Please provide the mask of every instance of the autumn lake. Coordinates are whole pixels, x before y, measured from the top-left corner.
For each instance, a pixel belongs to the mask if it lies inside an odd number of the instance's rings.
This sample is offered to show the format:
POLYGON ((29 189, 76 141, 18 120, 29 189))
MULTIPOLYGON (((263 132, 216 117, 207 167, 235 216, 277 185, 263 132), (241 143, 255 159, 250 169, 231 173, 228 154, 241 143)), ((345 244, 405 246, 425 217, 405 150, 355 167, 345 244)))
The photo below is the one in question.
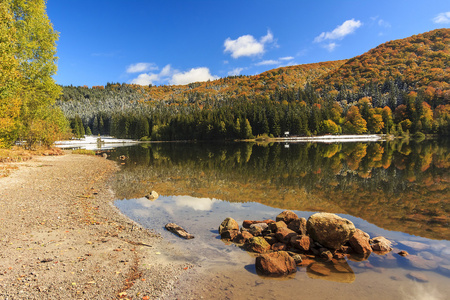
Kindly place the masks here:
POLYGON ((113 149, 109 153, 110 157, 122 165, 115 179, 116 205, 125 215, 144 226, 159 233, 176 248, 182 249, 183 257, 175 257, 169 253, 160 253, 168 259, 183 259, 200 266, 208 276, 209 284, 199 288, 204 296, 222 299, 270 299, 290 297, 297 295, 311 299, 443 299, 450 294, 450 140, 433 140, 420 142, 396 140, 389 142, 347 143, 151 143, 113 149), (228 242, 221 241, 217 226, 227 217, 232 217, 240 224, 245 220, 273 219, 284 210, 292 210, 300 217, 307 218, 316 212, 330 212, 351 220, 356 227, 368 233, 370 237, 383 236, 393 242, 393 251, 382 255, 373 253, 366 259, 348 258, 343 266, 344 272, 332 272, 326 276, 314 274, 306 266, 298 267, 297 273, 286 278, 276 279, 259 276, 254 267, 255 256, 228 242), (178 223, 196 237, 191 240, 184 240, 165 230, 164 225, 170 222, 178 223), (160 195, 156 200, 150 201, 144 196, 153 190, 160 195), (405 257, 396 254, 403 249, 410 254, 405 257))

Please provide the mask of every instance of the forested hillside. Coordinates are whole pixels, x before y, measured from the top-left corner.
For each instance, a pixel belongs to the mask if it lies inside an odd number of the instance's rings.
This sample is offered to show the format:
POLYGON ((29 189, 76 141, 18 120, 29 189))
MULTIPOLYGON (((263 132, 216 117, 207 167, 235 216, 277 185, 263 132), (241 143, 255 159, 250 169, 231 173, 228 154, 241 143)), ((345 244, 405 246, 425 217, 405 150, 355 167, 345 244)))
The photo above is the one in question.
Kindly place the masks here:
POLYGON ((271 70, 255 76, 236 76, 223 78, 213 81, 193 83, 182 86, 143 86, 123 84, 110 84, 90 88, 84 87, 63 87, 63 94, 57 104, 71 121, 75 135, 80 136, 86 132, 96 134, 110 134, 115 136, 159 140, 222 139, 244 139, 262 135, 280 136, 287 131, 292 135, 384 133, 407 136, 414 133, 418 136, 431 133, 449 135, 450 128, 450 29, 440 29, 405 39, 388 42, 362 55, 349 60, 292 66, 271 70))

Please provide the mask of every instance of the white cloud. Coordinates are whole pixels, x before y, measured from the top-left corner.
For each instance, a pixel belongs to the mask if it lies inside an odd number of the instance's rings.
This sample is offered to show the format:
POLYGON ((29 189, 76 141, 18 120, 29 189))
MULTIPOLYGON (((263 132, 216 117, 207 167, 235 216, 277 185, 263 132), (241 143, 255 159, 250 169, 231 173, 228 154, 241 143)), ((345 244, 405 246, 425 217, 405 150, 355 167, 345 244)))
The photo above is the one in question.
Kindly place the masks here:
POLYGON ((388 22, 382 19, 381 19, 379 20, 378 21, 378 25, 381 27, 390 28, 391 26, 392 25, 388 22))
POLYGON ((159 68, 152 63, 142 63, 142 62, 140 63, 133 64, 129 66, 128 67, 126 71, 128 73, 134 73, 145 72, 153 70, 157 70, 159 68))
POLYGON ((172 77, 170 81, 171 84, 178 85, 182 85, 194 82, 198 82, 218 79, 218 77, 211 74, 209 69, 205 67, 201 67, 197 68, 193 68, 190 70, 186 72, 182 73, 175 73, 172 77))
POLYGON ((291 56, 286 56, 288 57, 282 57, 278 59, 284 61, 290 60, 293 60, 295 58, 291 56))
POLYGON ((245 69, 243 68, 236 68, 228 72, 228 75, 231 76, 236 76, 240 75, 240 73, 245 69))
POLYGON ((333 31, 329 32, 323 32, 313 40, 315 41, 313 42, 318 43, 327 40, 336 40, 336 39, 340 40, 344 38, 346 36, 352 33, 363 24, 358 20, 350 19, 352 20, 346 20, 343 24, 336 27, 333 31))
POLYGON ((159 80, 159 76, 156 74, 148 74, 144 73, 142 74, 141 74, 136 78, 131 81, 131 83, 141 85, 146 85, 153 84, 154 82, 159 80))
POLYGON ((260 62, 259 62, 255 64, 256 66, 271 65, 275 65, 280 63, 279 61, 275 60, 265 60, 260 62))
POLYGON ((324 45, 322 46, 327 49, 330 52, 334 51, 334 50, 338 45, 336 43, 332 42, 324 45))
POLYGON ((433 21, 434 23, 443 24, 449 24, 450 22, 450 10, 449 12, 445 12, 438 14, 434 19, 433 17, 433 21))
POLYGON ((175 200, 175 204, 179 207, 188 207, 193 209, 197 211, 208 211, 212 209, 214 203, 215 203, 219 200, 207 198, 199 198, 188 196, 174 196, 172 198, 175 200))
POLYGON ((224 52, 230 52, 232 57, 236 59, 243 56, 255 56, 262 55, 265 51, 265 45, 274 42, 274 38, 272 33, 269 30, 266 35, 262 37, 259 41, 255 39, 252 35, 245 35, 240 37, 235 40, 228 38, 225 40, 224 45, 225 49, 224 52))

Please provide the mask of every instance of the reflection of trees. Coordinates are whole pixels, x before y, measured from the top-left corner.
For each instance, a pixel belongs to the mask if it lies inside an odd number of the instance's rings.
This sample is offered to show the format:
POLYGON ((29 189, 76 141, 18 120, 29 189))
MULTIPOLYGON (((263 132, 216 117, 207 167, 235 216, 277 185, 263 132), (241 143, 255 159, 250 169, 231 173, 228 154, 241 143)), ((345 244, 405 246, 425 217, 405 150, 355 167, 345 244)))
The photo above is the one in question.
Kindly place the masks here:
POLYGON ((247 143, 214 144, 194 143, 173 143, 147 144, 137 147, 118 149, 114 156, 124 155, 129 157, 116 179, 116 191, 119 198, 142 197, 148 190, 155 189, 162 195, 190 195, 242 202, 253 201, 276 207, 298 210, 315 210, 349 214, 363 218, 381 227, 434 238, 444 238, 449 236, 448 216, 450 209, 448 200, 449 174, 448 176, 449 160, 448 142, 435 141, 419 143, 396 141, 377 143, 313 144, 292 144, 286 149, 283 144, 259 145, 247 143))

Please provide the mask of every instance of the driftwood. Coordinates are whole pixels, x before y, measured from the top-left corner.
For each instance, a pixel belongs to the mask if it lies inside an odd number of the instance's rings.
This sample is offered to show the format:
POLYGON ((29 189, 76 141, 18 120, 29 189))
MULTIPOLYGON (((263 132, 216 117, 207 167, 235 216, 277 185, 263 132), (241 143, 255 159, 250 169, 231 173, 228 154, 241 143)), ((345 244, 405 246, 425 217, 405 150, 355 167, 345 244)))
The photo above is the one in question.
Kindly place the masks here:
POLYGON ((181 237, 186 239, 190 239, 194 238, 194 236, 190 234, 184 229, 178 225, 174 223, 169 223, 165 225, 165 228, 173 233, 174 233, 181 237))

